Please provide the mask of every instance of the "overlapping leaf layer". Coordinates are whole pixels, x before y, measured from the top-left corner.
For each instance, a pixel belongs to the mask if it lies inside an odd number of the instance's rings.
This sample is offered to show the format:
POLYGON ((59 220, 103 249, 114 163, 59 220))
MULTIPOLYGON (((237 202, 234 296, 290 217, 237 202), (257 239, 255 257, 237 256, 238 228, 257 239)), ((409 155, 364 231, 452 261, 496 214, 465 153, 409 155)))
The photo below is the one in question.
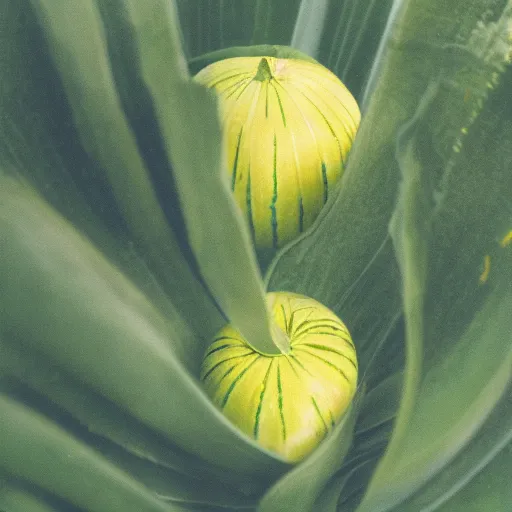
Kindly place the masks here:
POLYGON ((512 105, 510 101, 512 2, 504 0, 287 1, 170 0, 0 0, 0 509, 7 512, 229 510, 329 512, 506 510, 512 498, 507 476, 512 469, 512 438, 510 312, 512 308, 512 105), (214 95, 189 81, 187 62, 207 62, 200 56, 235 45, 292 45, 335 71, 361 103, 364 117, 343 178, 312 229, 276 255, 262 280, 248 232, 224 178, 225 158, 214 95), (313 297, 333 310, 348 326, 358 350, 361 379, 352 410, 310 457, 293 467, 241 434, 210 402, 197 379, 202 355, 212 336, 229 319, 250 340, 272 350, 263 296, 266 289, 296 292, 313 297))

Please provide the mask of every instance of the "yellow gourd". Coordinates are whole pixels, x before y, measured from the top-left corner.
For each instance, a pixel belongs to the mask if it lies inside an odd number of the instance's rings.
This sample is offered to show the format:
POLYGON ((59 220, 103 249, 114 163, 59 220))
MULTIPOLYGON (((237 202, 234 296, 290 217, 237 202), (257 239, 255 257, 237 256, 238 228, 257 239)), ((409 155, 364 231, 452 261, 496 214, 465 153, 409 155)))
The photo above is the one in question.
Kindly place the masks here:
POLYGON ((195 80, 212 89, 218 94, 228 156, 227 170, 234 195, 247 220, 255 245, 259 249, 275 249, 294 239, 314 222, 337 180, 341 177, 345 162, 360 122, 360 113, 356 101, 338 78, 326 68, 317 63, 302 60, 267 57, 237 57, 219 61, 209 65, 196 75, 195 80))
POLYGON ((358 368, 355 348, 347 328, 335 314, 315 300, 293 293, 279 292, 267 294, 271 309, 270 314, 275 325, 287 335, 290 341, 289 353, 268 356, 258 353, 243 339, 238 331, 229 325, 221 329, 205 353, 200 377, 208 394, 214 402, 234 424, 264 447, 277 453, 291 462, 297 462, 312 451, 321 442, 347 410, 356 391, 358 368))

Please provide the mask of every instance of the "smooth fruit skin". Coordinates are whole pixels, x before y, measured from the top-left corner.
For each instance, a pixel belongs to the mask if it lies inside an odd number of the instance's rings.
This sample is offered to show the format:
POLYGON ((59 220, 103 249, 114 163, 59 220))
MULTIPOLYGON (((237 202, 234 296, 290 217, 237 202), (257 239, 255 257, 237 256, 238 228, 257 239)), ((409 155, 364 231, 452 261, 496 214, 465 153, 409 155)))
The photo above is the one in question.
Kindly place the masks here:
POLYGON ((227 169, 231 186, 238 204, 246 216, 256 247, 261 249, 278 248, 295 238, 313 223, 343 171, 345 162, 360 122, 360 113, 357 103, 348 90, 334 74, 320 64, 303 60, 266 57, 241 57, 222 60, 209 65, 196 75, 195 80, 212 89, 218 94, 227 150, 227 169))
POLYGON ((205 353, 200 377, 208 394, 225 415, 246 434, 268 449, 277 453, 290 462, 297 462, 310 453, 325 437, 343 415, 350 404, 356 391, 358 368, 355 348, 348 330, 341 320, 325 306, 310 298, 287 292, 268 293, 273 320, 290 338, 290 353, 270 356, 257 353, 230 324, 221 329, 205 353))

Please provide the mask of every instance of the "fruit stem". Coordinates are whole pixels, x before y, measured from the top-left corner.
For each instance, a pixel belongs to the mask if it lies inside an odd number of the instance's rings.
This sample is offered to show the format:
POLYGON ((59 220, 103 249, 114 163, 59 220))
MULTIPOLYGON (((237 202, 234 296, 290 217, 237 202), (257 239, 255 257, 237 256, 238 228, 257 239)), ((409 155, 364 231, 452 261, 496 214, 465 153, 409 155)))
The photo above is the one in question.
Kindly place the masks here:
POLYGON ((260 61, 257 72, 254 78, 254 80, 260 81, 264 81, 271 80, 273 77, 272 71, 271 71, 269 63, 266 57, 263 57, 260 61))

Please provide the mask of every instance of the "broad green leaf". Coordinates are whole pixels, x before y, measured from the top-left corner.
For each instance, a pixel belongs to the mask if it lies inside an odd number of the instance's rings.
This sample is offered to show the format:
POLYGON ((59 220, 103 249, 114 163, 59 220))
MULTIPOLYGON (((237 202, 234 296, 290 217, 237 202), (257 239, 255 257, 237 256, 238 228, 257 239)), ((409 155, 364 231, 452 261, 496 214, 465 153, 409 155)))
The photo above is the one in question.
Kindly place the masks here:
POLYGON ((196 260, 189 244, 176 185, 155 115, 153 103, 143 79, 135 63, 138 58, 138 51, 134 35, 134 27, 120 2, 111 2, 99 1, 98 8, 105 34, 106 46, 113 77, 121 104, 137 142, 138 149, 146 164, 154 190, 167 221, 175 234, 182 253, 199 281, 202 281, 196 260))
POLYGON ((60 81, 46 50, 40 27, 27 1, 11 2, 0 2, 0 32, 2 55, 0 62, 1 83, 0 108, 1 123, 0 154, 3 170, 12 175, 21 176, 36 187, 47 201, 89 237, 115 265, 119 267, 145 292, 180 333, 180 343, 196 346, 197 355, 192 354, 192 350, 180 352, 187 364, 193 359, 197 368, 197 359, 204 348, 204 342, 197 335, 209 337, 222 325, 223 320, 202 286, 188 269, 178 246, 173 247, 169 260, 175 262, 179 271, 171 272, 171 264, 165 264, 166 279, 160 273, 158 281, 146 253, 135 243, 119 211, 114 195, 102 168, 84 152, 60 81), (205 312, 199 321, 195 312, 199 307, 205 312))
POLYGON ((4 479, 0 474, 0 510, 7 512, 55 512, 56 509, 40 496, 35 495, 14 482, 13 479, 4 479))
POLYGON ((324 512, 337 512, 338 506, 338 501, 352 473, 346 473, 348 474, 334 475, 318 497, 314 505, 315 509, 324 512))
MULTIPOLYGON (((191 271, 177 247, 178 242, 174 233, 170 228, 153 189, 147 167, 138 150, 136 139, 122 108, 119 96, 116 90, 106 46, 106 40, 98 8, 93 0, 57 2, 42 0, 33 0, 33 4, 44 29, 49 48, 62 80, 82 142, 87 150, 105 171, 108 183, 112 188, 116 201, 134 239, 135 245, 143 250, 151 266, 166 289, 176 286, 175 276, 185 275, 185 280, 178 284, 200 286, 190 275, 191 271), (87 40, 76 37, 76 33, 88 34, 87 40), (137 201, 132 200, 133 190, 137 190, 137 201)), ((183 308, 187 308, 186 299, 188 287, 184 287, 175 297, 183 308)), ((201 308, 209 316, 214 314, 207 299, 196 304, 196 308, 201 308)), ((188 322, 193 323, 193 318, 187 317, 188 322)))
POLYGON ((177 3, 180 15, 185 49, 189 58, 223 48, 245 44, 250 44, 254 27, 254 21, 256 4, 254 1, 242 0, 178 0, 177 3))
MULTIPOLYGON (((456 494, 465 492, 465 488, 473 485, 473 481, 482 472, 487 471, 487 466, 493 466, 495 459, 502 460, 505 475, 512 469, 512 459, 509 448, 512 437, 512 417, 510 413, 512 402, 511 388, 509 387, 503 398, 470 444, 456 457, 452 463, 430 481, 413 496, 400 505, 400 509, 405 512, 421 510, 429 511, 441 509, 451 502, 457 502, 456 494)), ((467 509, 459 507, 451 509, 455 511, 467 509)), ((489 510, 500 510, 500 508, 493 508, 488 505, 489 510)), ((484 494, 490 495, 488 489, 484 494)))
POLYGON ((510 476, 512 469, 512 444, 509 443, 493 460, 490 464, 469 483, 462 491, 455 495, 452 499, 436 510, 440 512, 476 512, 496 510, 497 511, 506 510, 512 502, 512 487, 510 484, 510 476))
POLYGON ((367 485, 371 478, 380 457, 382 453, 362 457, 353 468, 348 465, 349 477, 344 486, 342 491, 339 496, 337 511, 346 512, 355 510, 367 485))
POLYGON ((222 142, 222 134, 217 114, 217 105, 212 92, 187 80, 188 74, 176 31, 177 17, 173 3, 161 0, 143 3, 131 1, 126 2, 127 13, 137 29, 136 34, 140 57, 139 66, 154 103, 157 117, 177 184, 190 242, 198 262, 201 273, 228 318, 254 347, 265 353, 279 353, 271 338, 263 289, 254 252, 251 246, 250 237, 230 191, 225 171, 226 159, 222 142))
POLYGON ((169 512, 183 510, 183 508, 164 504, 153 494, 135 480, 108 462, 90 448, 76 441, 63 430, 45 418, 4 395, 0 393, 0 405, 2 412, 0 419, 0 466, 2 471, 21 477, 91 512, 102 512, 106 510, 145 511, 169 512))
POLYGON ((318 501, 327 500, 331 505, 335 502, 337 509, 345 511, 354 510, 359 502, 379 460, 382 456, 388 443, 390 435, 393 429, 393 421, 390 420, 368 431, 358 433, 356 429, 351 449, 343 461, 341 469, 335 473, 323 490, 318 501))
POLYGON ((16 332, 17 338, 38 349, 81 380, 183 448, 219 466, 248 474, 262 474, 264 480, 282 471, 286 465, 264 452, 232 426, 210 402, 194 378, 188 373, 170 348, 173 335, 158 311, 154 309, 144 296, 114 268, 83 238, 38 199, 36 195, 6 179, 2 179, 0 189, 0 231, 3 264, 0 268, 0 281, 8 301, 3 301, 0 311, 0 322, 4 332, 16 332), (209 427, 206 437, 203 427, 207 418, 209 427))
POLYGON ((93 1, 77 2, 52 2, 44 0, 34 0, 33 5, 44 28, 47 41, 56 66, 60 73, 83 142, 87 150, 100 164, 106 172, 123 215, 138 242, 149 248, 177 244, 169 230, 152 188, 146 167, 138 151, 135 138, 120 104, 107 54, 105 37, 98 9, 93 1), (88 34, 87 44, 76 38, 76 32, 88 34), (129 198, 133 190, 138 190, 137 204, 129 198))
POLYGON ((171 444, 162 436, 146 427, 113 403, 106 400, 86 386, 72 377, 38 351, 32 349, 28 352, 18 340, 8 342, 3 337, 0 343, 0 374, 4 374, 5 388, 25 403, 44 411, 57 421, 65 423, 66 429, 79 439, 94 446, 103 456, 146 484, 151 489, 176 500, 191 502, 205 500, 225 505, 242 500, 246 502, 250 496, 260 493, 262 484, 254 479, 211 465, 171 444))
POLYGON ((401 136, 396 156, 403 172, 401 199, 395 214, 392 229, 403 276, 407 343, 407 360, 403 399, 392 440, 359 511, 390 510, 415 491, 449 463, 480 429, 504 393, 512 376, 512 355, 507 317, 512 306, 512 256, 505 239, 512 222, 503 190, 510 190, 512 182, 505 163, 512 154, 510 112, 502 109, 509 90, 511 71, 503 72, 508 57, 507 30, 512 11, 509 3, 495 22, 478 26, 464 48, 451 55, 451 67, 445 70, 437 84, 432 84, 416 114, 401 136), (441 112, 446 116, 445 124, 438 125, 441 112), (464 101, 468 87, 474 97, 464 101))
POLYGON ((293 30, 295 26, 295 22, 302 0, 289 0, 286 2, 277 2, 273 0, 256 0, 255 5, 255 12, 254 27, 251 44, 263 44, 267 43, 278 44, 289 44, 293 36, 293 30))

